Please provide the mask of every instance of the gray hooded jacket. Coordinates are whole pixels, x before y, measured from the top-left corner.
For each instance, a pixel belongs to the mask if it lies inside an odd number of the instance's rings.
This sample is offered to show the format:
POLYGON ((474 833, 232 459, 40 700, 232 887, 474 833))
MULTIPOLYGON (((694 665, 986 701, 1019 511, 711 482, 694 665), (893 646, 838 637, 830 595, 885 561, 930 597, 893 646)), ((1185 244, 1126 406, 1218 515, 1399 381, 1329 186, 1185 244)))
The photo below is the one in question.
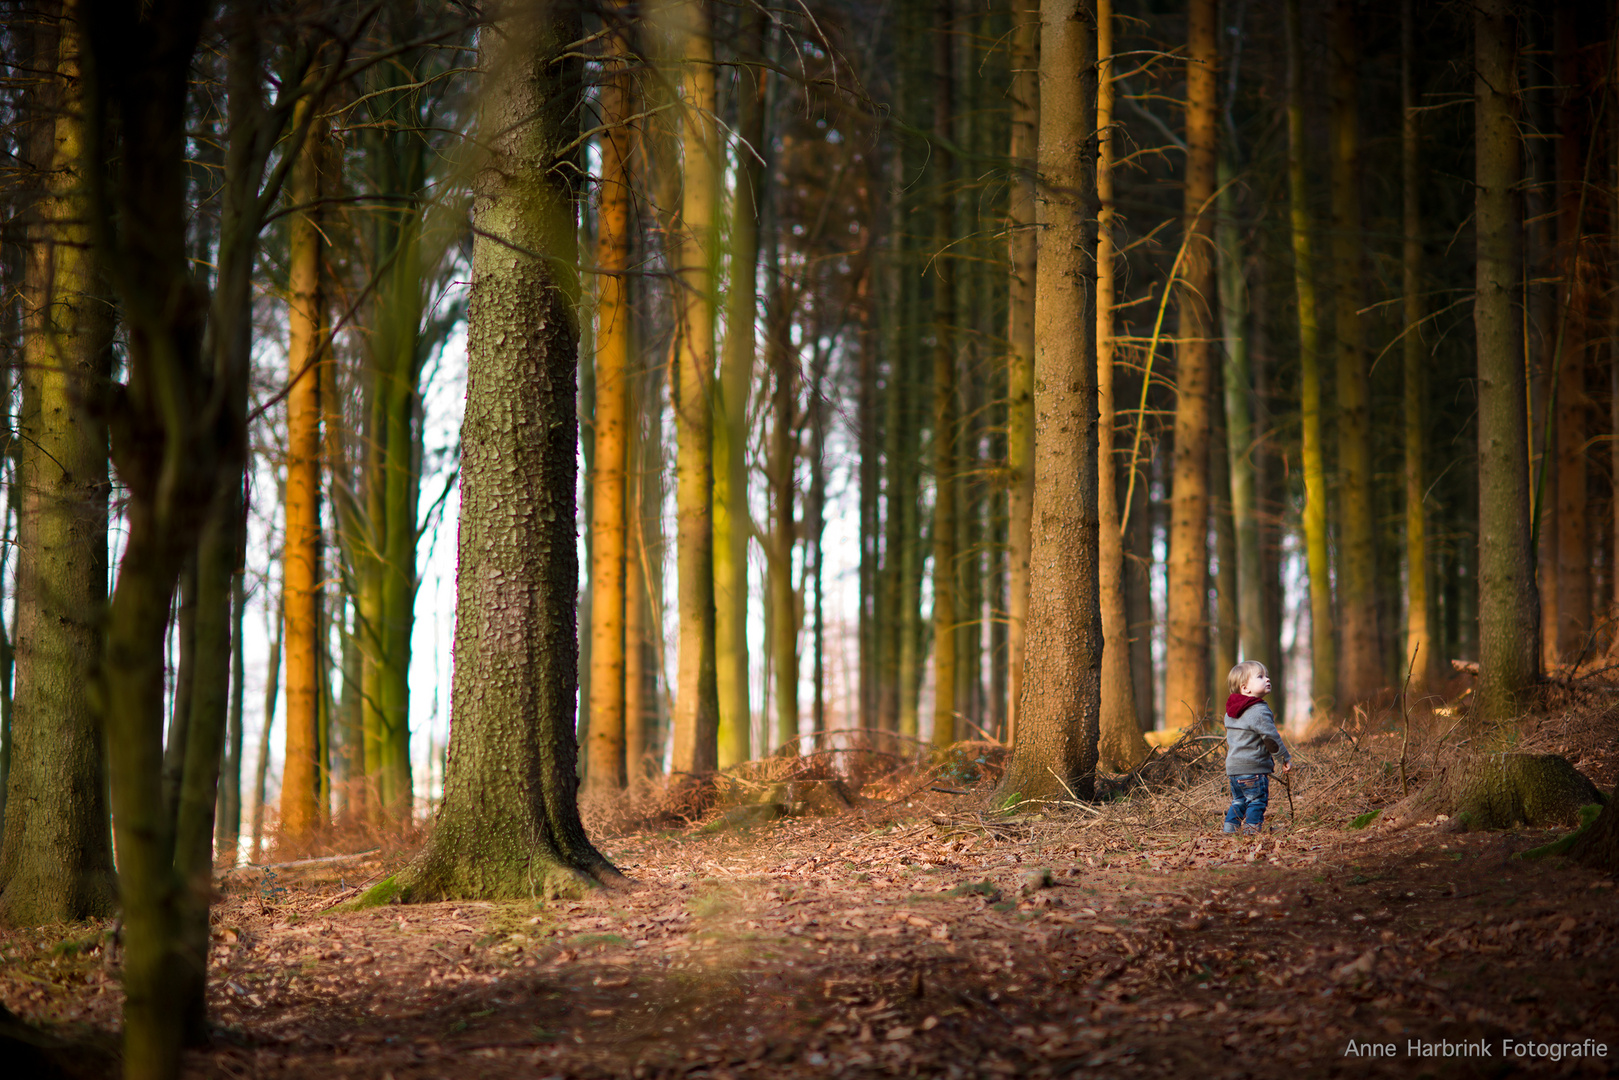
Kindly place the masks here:
POLYGON ((1282 740, 1274 721, 1274 716, 1267 703, 1261 701, 1250 704, 1239 717, 1224 716, 1228 749, 1225 772, 1229 776, 1273 773, 1273 755, 1279 756, 1283 762, 1290 762, 1290 752, 1282 740))

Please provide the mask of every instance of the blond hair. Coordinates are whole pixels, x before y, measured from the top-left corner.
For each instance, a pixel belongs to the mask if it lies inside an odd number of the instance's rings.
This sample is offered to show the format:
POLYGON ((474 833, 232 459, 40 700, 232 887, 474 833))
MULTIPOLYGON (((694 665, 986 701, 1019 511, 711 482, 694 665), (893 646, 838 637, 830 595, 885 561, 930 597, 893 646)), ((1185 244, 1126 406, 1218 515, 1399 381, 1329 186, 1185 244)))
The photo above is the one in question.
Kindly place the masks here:
POLYGON ((1228 692, 1232 694, 1239 693, 1254 675, 1268 676, 1268 670, 1264 664, 1253 660, 1247 660, 1237 663, 1230 671, 1228 677, 1228 692))

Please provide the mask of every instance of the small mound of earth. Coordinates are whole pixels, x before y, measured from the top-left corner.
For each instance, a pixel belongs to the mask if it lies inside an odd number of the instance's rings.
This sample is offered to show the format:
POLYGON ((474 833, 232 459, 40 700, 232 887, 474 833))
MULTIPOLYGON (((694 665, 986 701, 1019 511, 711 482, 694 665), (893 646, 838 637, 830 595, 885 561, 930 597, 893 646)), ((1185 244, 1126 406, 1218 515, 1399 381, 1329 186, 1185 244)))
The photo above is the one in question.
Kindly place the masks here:
POLYGON ((1506 829, 1519 825, 1534 827, 1570 827, 1579 825, 1579 807, 1607 801, 1605 796, 1561 755, 1549 754, 1501 753, 1468 758, 1449 765, 1422 789, 1390 808, 1383 816, 1386 824, 1396 826, 1432 821, 1441 815, 1448 815, 1447 827, 1456 830, 1506 829))

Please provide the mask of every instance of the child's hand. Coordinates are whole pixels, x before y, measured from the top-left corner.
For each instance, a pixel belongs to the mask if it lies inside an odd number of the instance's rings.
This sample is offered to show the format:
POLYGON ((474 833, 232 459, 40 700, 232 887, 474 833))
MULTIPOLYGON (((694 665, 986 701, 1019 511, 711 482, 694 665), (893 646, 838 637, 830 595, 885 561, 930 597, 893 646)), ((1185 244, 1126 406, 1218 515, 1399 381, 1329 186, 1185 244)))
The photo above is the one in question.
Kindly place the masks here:
POLYGON ((1281 769, 1285 772, 1290 772, 1291 767, 1289 762, 1284 762, 1281 769))

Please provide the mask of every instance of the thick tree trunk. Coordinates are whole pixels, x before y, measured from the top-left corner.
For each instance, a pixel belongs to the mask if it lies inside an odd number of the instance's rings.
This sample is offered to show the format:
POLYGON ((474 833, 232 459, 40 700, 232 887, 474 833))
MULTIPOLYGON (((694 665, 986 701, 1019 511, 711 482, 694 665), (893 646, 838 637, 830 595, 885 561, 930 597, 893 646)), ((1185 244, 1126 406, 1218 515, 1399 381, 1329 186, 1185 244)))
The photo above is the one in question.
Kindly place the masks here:
MULTIPOLYGON (((326 809, 320 801, 319 707, 323 667, 320 637, 323 566, 320 504, 322 440, 319 368, 326 354, 325 300, 322 285, 322 230, 317 211, 321 194, 319 138, 312 132, 292 171, 287 192, 294 205, 309 208, 293 214, 289 228, 288 366, 286 483, 284 488, 285 532, 282 570, 286 717, 284 757, 280 802, 280 839, 294 851, 303 850, 326 823, 326 809)), ((310 99, 305 97, 303 112, 308 112, 310 99)))
MULTIPOLYGON (((716 607, 716 647, 719 711, 718 758, 721 768, 750 759, 751 707, 749 699, 749 659, 747 633, 749 512, 748 508, 747 425, 754 366, 757 301, 756 281, 759 246, 758 210, 763 171, 759 156, 764 146, 763 67, 741 67, 737 71, 738 144, 731 212, 729 278, 726 296, 726 328, 714 428, 714 580, 716 607)), ((763 10, 746 11, 739 50, 747 62, 762 56, 765 24, 763 10)))
POLYGON ((1011 163, 1014 170, 1009 195, 1010 266, 1009 291, 1007 442, 1008 502, 1008 743, 1015 743, 1020 722, 1026 647, 1026 626, 1031 584, 1030 555, 1034 486, 1033 383, 1034 379, 1036 262, 1037 257, 1036 204, 1037 141, 1039 117, 1039 0, 1013 0, 1013 75, 1011 91, 1011 163))
POLYGON ((451 735, 444 796, 430 840, 408 868, 373 889, 361 902, 513 898, 571 893, 620 877, 586 838, 578 816, 574 722, 577 673, 576 602, 579 563, 575 544, 577 294, 574 172, 557 161, 557 148, 567 141, 580 94, 579 61, 557 57, 580 34, 577 8, 561 4, 509 18, 479 46, 486 83, 480 122, 489 159, 475 176, 473 282, 468 314, 468 395, 464 425, 451 735))
POLYGON ((1521 243, 1516 191, 1521 174, 1522 140, 1518 130, 1517 23, 1510 0, 1481 0, 1475 10, 1475 229, 1477 240, 1475 319, 1478 372, 1479 534, 1478 612, 1480 677, 1478 715, 1486 719, 1511 717, 1538 674, 1535 623, 1538 612, 1530 541, 1525 402, 1520 322, 1512 304, 1518 293, 1521 243))
POLYGON ((84 174, 86 141, 80 74, 81 35, 73 21, 35 30, 41 65, 55 70, 32 91, 55 122, 41 122, 32 141, 46 186, 37 205, 36 240, 27 254, 25 331, 17 488, 11 495, 18 508, 16 679, 3 845, 0 849, 0 924, 32 925, 108 916, 115 896, 105 791, 105 743, 91 695, 91 677, 101 657, 100 619, 107 600, 108 434, 96 404, 106 399, 111 368, 112 328, 96 258, 90 250, 89 201, 84 174))
POLYGON ((959 422, 956 345, 955 276, 948 247, 956 241, 953 156, 947 147, 954 145, 954 0, 937 0, 934 30, 934 135, 940 145, 933 146, 935 195, 932 268, 933 276, 933 430, 932 435, 934 486, 933 531, 933 578, 934 707, 932 741, 935 747, 947 746, 956 739, 957 633, 958 607, 956 522, 958 494, 956 455, 959 422))
POLYGON ((1359 36, 1354 0, 1334 0, 1331 16, 1330 73, 1331 90, 1330 159, 1332 231, 1331 250, 1334 301, 1336 418, 1339 484, 1336 503, 1339 513, 1337 577, 1340 633, 1340 702, 1345 708, 1373 697, 1385 681, 1376 604, 1376 572, 1370 439, 1370 394, 1360 310, 1363 304, 1358 94, 1359 36))
POLYGON ((1332 579, 1329 565, 1320 367, 1320 334, 1305 156, 1307 144, 1303 76, 1303 47, 1298 0, 1286 0, 1288 159, 1290 218, 1300 345, 1301 460, 1306 500, 1302 515, 1310 596, 1311 634, 1311 712, 1318 715, 1332 715, 1337 703, 1337 670, 1332 607, 1332 579))
POLYGON ((1178 333, 1171 521, 1168 570, 1168 611, 1165 706, 1168 714, 1177 720, 1206 717, 1210 713, 1208 596, 1209 466, 1212 372, 1210 356, 1212 332, 1211 299, 1216 298, 1212 246, 1216 168, 1216 5, 1214 0, 1188 0, 1190 57, 1186 68, 1186 163, 1183 221, 1185 248, 1177 294, 1178 333))
POLYGON ((1401 78, 1403 109, 1402 136, 1403 234, 1402 260, 1404 301, 1403 355, 1406 600, 1406 632, 1401 671, 1409 670, 1409 691, 1419 698, 1435 683, 1436 658, 1429 620, 1428 562, 1424 505, 1427 484, 1424 463, 1425 425, 1424 341, 1421 326, 1423 316, 1418 103, 1414 80, 1415 49, 1413 0, 1401 0, 1402 63, 1401 78))
POLYGON ((676 276, 676 358, 672 383, 677 436, 677 542, 679 642, 673 769, 684 774, 701 774, 716 768, 718 714, 713 563, 713 475, 714 309, 717 277, 720 149, 715 113, 714 55, 708 0, 669 0, 662 13, 672 37, 682 95, 680 128, 683 151, 683 189, 679 227, 671 238, 676 276))
POLYGON ((1097 574, 1097 420, 1095 332, 1097 26, 1094 12, 1084 0, 1043 0, 1041 19, 1039 164, 1044 197, 1038 258, 1035 402, 1035 496, 1032 565, 1041 568, 1041 586, 1031 594, 1022 730, 1001 789, 1025 797, 1093 797, 1098 753, 1103 633, 1097 574))
MULTIPOLYGON (((592 506, 589 719, 585 782, 588 790, 611 791, 624 787, 628 778, 626 755, 626 655, 630 640, 626 632, 627 468, 630 438, 630 387, 634 313, 628 295, 632 209, 629 168, 633 137, 628 118, 634 113, 629 44, 623 31, 613 26, 604 48, 609 64, 599 95, 602 173, 597 228, 598 293, 596 298, 594 458, 592 472, 592 506)), ((605 15, 614 22, 624 16, 616 6, 605 15)))
POLYGON ((1101 704, 1099 750, 1101 767, 1113 771, 1124 771, 1143 761, 1150 751, 1141 733, 1131 662, 1129 617, 1126 602, 1125 557, 1115 456, 1114 329, 1118 263, 1112 170, 1115 156, 1112 127, 1115 101, 1113 47, 1113 0, 1098 0, 1096 6, 1098 55, 1100 59, 1097 106, 1098 145, 1096 183, 1098 206, 1096 265, 1096 337, 1098 424, 1097 430, 1098 592, 1104 639, 1101 674, 1101 704))

